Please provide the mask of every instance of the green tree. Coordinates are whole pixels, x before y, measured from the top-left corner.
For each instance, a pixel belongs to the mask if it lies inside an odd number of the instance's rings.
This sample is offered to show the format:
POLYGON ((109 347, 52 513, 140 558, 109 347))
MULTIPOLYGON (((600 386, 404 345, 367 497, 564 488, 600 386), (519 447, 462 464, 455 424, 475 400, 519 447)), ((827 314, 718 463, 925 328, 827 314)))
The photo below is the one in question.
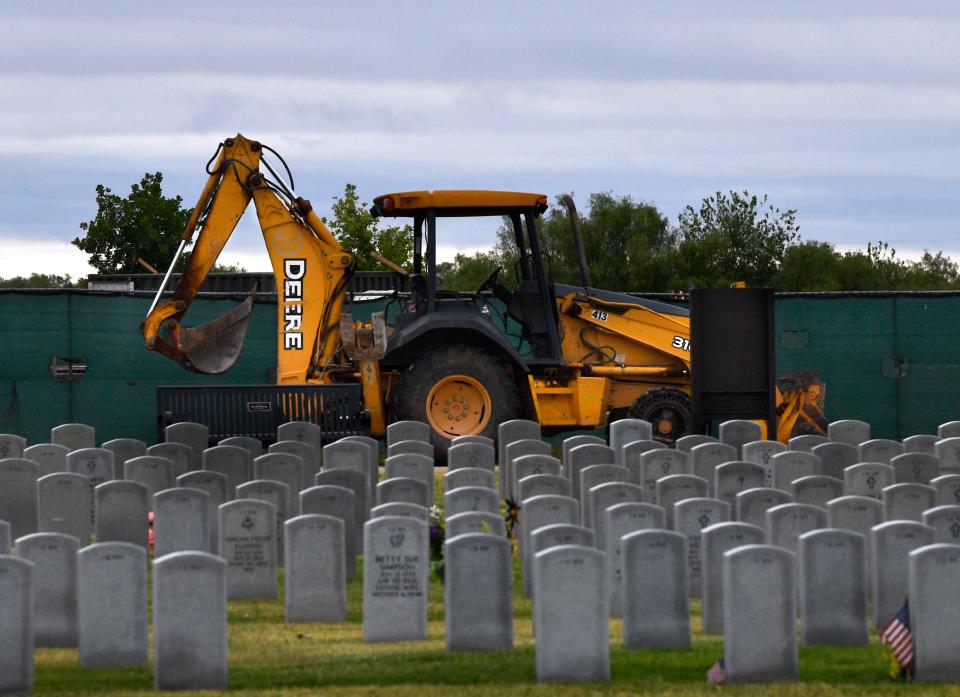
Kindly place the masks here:
POLYGON ((488 252, 477 252, 471 255, 457 253, 453 262, 444 262, 437 265, 438 282, 440 287, 446 290, 465 291, 476 291, 500 263, 500 259, 496 252, 492 250, 488 252))
MULTIPOLYGON (((667 218, 652 204, 627 195, 619 196, 609 192, 590 194, 587 210, 578 212, 591 283, 594 287, 615 290, 657 291, 667 290, 671 276, 668 259, 676 241, 667 218)), ((543 216, 538 227, 541 250, 547 272, 554 282, 579 285, 581 280, 571 225, 567 209, 555 204, 543 216)), ((499 229, 496 253, 505 269, 516 269, 518 257, 512 226, 507 220, 499 229)))
POLYGON ((732 191, 727 194, 719 192, 703 200, 698 211, 689 205, 679 216, 677 230, 680 240, 675 263, 679 281, 701 286, 721 286, 744 280, 749 286, 770 286, 787 249, 797 239, 799 228, 796 221, 796 209, 782 211, 768 203, 766 195, 759 197, 746 191, 741 193, 732 191))
POLYGON ((777 290, 790 291, 833 291, 841 289, 838 276, 841 256, 829 243, 814 241, 806 241, 802 243, 791 246, 786 249, 779 269, 774 277, 773 285, 777 290))
POLYGON ((370 205, 359 198, 355 185, 346 183, 343 196, 334 197, 332 220, 325 220, 342 246, 355 256, 357 270, 388 270, 372 256, 371 252, 378 252, 384 257, 405 268, 412 266, 413 243, 411 226, 390 226, 380 229, 380 220, 370 213, 370 205))
POLYGON ((88 254, 88 263, 100 274, 144 272, 136 260, 139 256, 158 269, 166 269, 180 242, 180 236, 191 211, 182 207, 182 197, 165 197, 162 190, 162 173, 152 173, 146 173, 138 184, 133 184, 129 195, 125 199, 113 193, 111 189, 101 184, 96 187, 97 212, 93 220, 79 224, 85 235, 73 239, 72 244, 88 254))
POLYGON ((85 286, 86 285, 84 281, 73 282, 70 275, 45 274, 31 273, 29 277, 17 276, 6 279, 0 279, 0 288, 27 288, 31 289, 40 288, 69 288, 85 286))

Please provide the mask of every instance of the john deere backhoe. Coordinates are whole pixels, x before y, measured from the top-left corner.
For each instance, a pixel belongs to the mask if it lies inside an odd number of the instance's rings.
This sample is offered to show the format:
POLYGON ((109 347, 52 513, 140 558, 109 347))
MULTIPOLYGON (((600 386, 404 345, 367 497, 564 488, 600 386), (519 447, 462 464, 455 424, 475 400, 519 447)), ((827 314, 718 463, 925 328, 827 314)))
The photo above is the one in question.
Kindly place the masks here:
MULTIPOLYGON (((583 286, 552 284, 545 273, 536 222, 547 207, 547 196, 533 193, 486 191, 421 191, 394 193, 375 197, 372 212, 377 216, 411 218, 414 232, 413 269, 396 269, 409 275, 411 298, 388 328, 381 313, 365 324, 340 315, 354 262, 306 200, 295 196, 262 157, 267 147, 238 135, 223 142, 207 168, 209 177, 185 230, 180 250, 199 232, 187 267, 171 299, 154 304, 142 326, 146 348, 159 351, 191 370, 212 374, 228 371, 240 354, 252 306, 252 297, 222 318, 196 328, 183 328, 181 320, 251 199, 255 204, 278 288, 278 384, 361 382, 373 434, 382 435, 387 418, 428 421, 440 456, 455 436, 473 434, 493 436, 499 422, 522 417, 537 420, 546 432, 604 425, 610 418, 629 415, 650 420, 659 439, 670 443, 689 429, 690 322, 687 311, 673 305, 590 287, 574 206, 566 200, 580 254, 583 286), (499 282, 498 267, 472 296, 444 291, 438 285, 436 253, 439 221, 466 216, 489 216, 510 221, 519 253, 518 284, 514 290, 499 282)), ((785 440, 799 423, 816 432, 818 385, 794 387, 780 402, 779 438, 785 440)))

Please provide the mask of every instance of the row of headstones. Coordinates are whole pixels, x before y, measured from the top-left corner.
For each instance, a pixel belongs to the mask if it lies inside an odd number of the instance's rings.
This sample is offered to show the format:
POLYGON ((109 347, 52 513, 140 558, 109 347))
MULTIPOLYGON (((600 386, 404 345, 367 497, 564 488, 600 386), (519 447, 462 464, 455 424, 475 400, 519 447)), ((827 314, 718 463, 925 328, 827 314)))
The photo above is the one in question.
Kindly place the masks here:
MULTIPOLYGON (((867 641, 867 568, 874 602, 873 625, 881 629, 899 610, 909 577, 911 589, 918 586, 910 577, 910 552, 922 546, 937 553, 937 564, 949 564, 946 577, 921 581, 923 589, 936 588, 915 602, 919 590, 911 590, 911 603, 920 602, 925 611, 922 645, 926 654, 921 680, 960 680, 960 666, 955 661, 960 642, 953 639, 950 623, 960 618, 952 599, 960 591, 960 545, 937 544, 936 531, 930 526, 899 520, 871 527, 869 549, 864 536, 851 530, 824 527, 823 511, 812 506, 781 504, 767 512, 766 529, 742 522, 725 522, 729 511, 727 503, 709 499, 687 499, 674 504, 675 530, 666 530, 666 513, 662 507, 642 502, 619 503, 604 510, 607 544, 597 545, 598 530, 577 523, 577 503, 568 497, 542 496, 525 501, 522 514, 527 527, 522 535, 525 593, 532 595, 536 633, 541 631, 537 625, 543 572, 539 560, 547 551, 562 546, 576 547, 575 564, 595 564, 590 579, 580 578, 571 588, 580 588, 582 601, 590 604, 593 614, 601 607, 611 617, 623 617, 624 642, 628 648, 688 648, 690 644, 688 597, 703 597, 703 631, 725 633, 728 672, 734 679, 796 678, 795 606, 782 604, 798 591, 804 644, 865 645, 867 641), (725 561, 728 551, 745 545, 754 545, 763 559, 742 562, 744 571, 752 566, 781 563, 790 557, 790 568, 751 584, 746 578, 731 577, 725 561), (779 656, 770 656, 769 646, 794 647, 779 656), (603 591, 582 600, 583 590, 602 587, 603 591), (733 588, 738 598, 725 600, 724 589, 733 588), (780 609, 765 617, 772 601, 780 609), (793 570, 793 557, 799 555, 799 570, 793 570), (603 578, 595 578, 603 559, 603 578)), ((609 669, 602 662, 584 665, 561 651, 549 669, 551 679, 600 679, 609 669)), ((566 631, 571 638, 584 626, 594 626, 594 647, 577 650, 587 656, 606 652, 606 615, 592 614, 586 625, 582 614, 571 620, 566 631)), ((545 621, 562 616, 564 609, 553 605, 542 613, 545 621)), ((538 670, 541 668, 538 633, 538 670)))
MULTIPOLYGON (((0 615, 4 619, 0 640, 0 692, 32 692, 34 677, 34 646, 78 647, 80 665, 93 668, 141 666, 148 662, 147 553, 142 547, 122 542, 102 542, 79 549, 77 538, 53 533, 38 533, 17 540, 18 556, 0 555, 0 615), (68 580, 57 587, 46 580, 59 574, 68 580)), ((170 554, 153 562, 153 625, 155 686, 159 689, 217 689, 227 687, 227 633, 226 564, 222 559, 201 551, 170 554)))
MULTIPOLYGON (((795 553, 776 546, 749 542, 749 536, 724 524, 710 530, 729 543, 720 565, 725 666, 728 681, 796 680, 798 676, 797 624, 798 598, 803 640, 807 644, 860 645, 866 643, 866 599, 862 580, 863 538, 853 532, 823 529, 802 536, 798 573, 795 553)), ((605 552, 575 543, 549 547, 535 555, 533 616, 537 647, 537 670, 540 681, 609 680, 609 575, 605 552)), ((690 648, 690 619, 687 588, 687 539, 680 533, 655 528, 625 535, 622 540, 623 608, 623 644, 629 648, 690 648)), ((960 644, 953 629, 960 613, 952 599, 960 587, 960 545, 935 544, 914 548, 905 560, 914 634, 916 680, 953 681, 960 679, 960 667, 956 660, 960 644)), ((554 534, 548 527, 533 534, 554 534)))

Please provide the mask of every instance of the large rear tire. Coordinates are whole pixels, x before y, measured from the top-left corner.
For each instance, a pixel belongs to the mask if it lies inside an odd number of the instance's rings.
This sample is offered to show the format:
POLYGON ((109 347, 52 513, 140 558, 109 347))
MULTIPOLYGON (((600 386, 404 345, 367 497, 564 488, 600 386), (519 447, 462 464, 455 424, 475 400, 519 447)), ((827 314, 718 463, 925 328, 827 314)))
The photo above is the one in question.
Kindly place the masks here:
POLYGON ((502 361, 488 352, 474 347, 459 345, 449 345, 426 352, 405 372, 395 392, 393 403, 394 418, 421 421, 431 426, 431 439, 434 446, 437 466, 446 464, 446 453, 453 438, 462 435, 481 435, 495 439, 499 423, 523 416, 520 390, 502 361))
POLYGON ((691 426, 690 399, 688 395, 680 390, 669 388, 657 388, 636 399, 629 411, 629 417, 644 419, 653 425, 653 439, 671 445, 679 438, 689 433, 691 426))

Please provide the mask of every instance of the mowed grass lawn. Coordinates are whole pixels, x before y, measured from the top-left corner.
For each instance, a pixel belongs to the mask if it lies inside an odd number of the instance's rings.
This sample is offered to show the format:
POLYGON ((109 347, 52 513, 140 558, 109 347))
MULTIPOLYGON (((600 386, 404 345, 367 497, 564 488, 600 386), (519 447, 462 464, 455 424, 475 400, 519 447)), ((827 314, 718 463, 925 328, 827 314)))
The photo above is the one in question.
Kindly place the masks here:
MULTIPOLYGON (((428 641, 391 644, 364 644, 362 640, 362 581, 360 576, 348 586, 349 614, 346 624, 284 624, 282 570, 279 585, 281 597, 276 601, 233 601, 229 607, 229 689, 252 695, 357 695, 382 694, 427 697, 435 695, 538 695, 638 694, 691 695, 729 693, 765 695, 849 695, 909 693, 960 695, 960 687, 910 684, 890 680, 888 652, 872 637, 869 647, 853 649, 800 647, 800 682, 772 685, 708 686, 704 673, 723 653, 722 636, 701 634, 699 601, 693 602, 693 648, 686 651, 633 651, 622 648, 620 620, 610 621, 611 683, 582 685, 541 685, 536 682, 535 655, 530 602, 522 597, 519 568, 515 562, 515 650, 491 654, 449 653, 445 650, 443 584, 435 578, 431 581, 429 601, 429 632, 428 641)), ((78 667, 76 649, 37 649, 35 665, 35 693, 39 695, 72 695, 99 693, 121 696, 154 692, 151 668, 94 670, 78 667)), ((438 497, 443 484, 437 481, 438 497)))

